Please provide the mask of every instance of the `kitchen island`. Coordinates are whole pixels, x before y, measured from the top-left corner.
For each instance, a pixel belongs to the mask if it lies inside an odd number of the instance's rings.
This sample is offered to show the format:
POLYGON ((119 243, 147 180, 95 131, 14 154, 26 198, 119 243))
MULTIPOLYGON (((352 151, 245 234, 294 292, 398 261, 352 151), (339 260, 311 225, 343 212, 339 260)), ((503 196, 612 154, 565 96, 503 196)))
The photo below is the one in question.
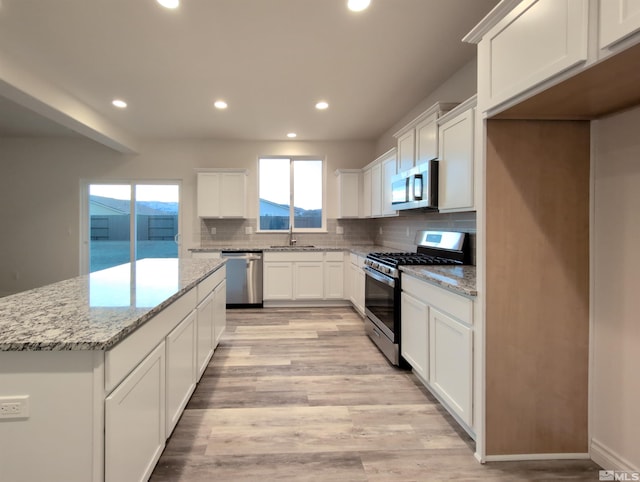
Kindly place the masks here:
POLYGON ((146 259, 60 282, 0 299, 0 480, 22 481, 41 480, 89 481, 146 479, 150 474, 216 345, 225 326, 225 261, 218 259, 146 259))

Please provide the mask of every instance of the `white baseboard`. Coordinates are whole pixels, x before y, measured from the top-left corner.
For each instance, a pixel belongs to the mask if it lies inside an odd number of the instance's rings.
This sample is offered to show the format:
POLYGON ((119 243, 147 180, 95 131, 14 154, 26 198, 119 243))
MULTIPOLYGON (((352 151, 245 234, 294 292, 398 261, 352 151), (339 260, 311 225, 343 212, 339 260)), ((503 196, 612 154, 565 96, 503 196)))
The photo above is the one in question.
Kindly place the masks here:
POLYGON ((539 460, 565 460, 586 459, 590 459, 590 455, 587 453, 550 453, 548 454, 525 454, 503 455, 487 455, 484 460, 487 462, 516 461, 539 460))
POLYGON ((640 467, 634 467, 632 463, 609 448, 594 438, 592 437, 590 451, 592 460, 599 465, 608 470, 613 470, 627 472, 640 472, 640 467))

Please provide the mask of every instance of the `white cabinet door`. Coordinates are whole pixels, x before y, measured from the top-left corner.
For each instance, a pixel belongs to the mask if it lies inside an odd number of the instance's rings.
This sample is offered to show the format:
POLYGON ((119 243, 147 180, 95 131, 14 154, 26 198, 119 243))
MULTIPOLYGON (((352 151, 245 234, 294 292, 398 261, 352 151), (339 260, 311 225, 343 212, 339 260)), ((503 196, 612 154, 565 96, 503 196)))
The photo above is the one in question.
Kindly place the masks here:
POLYGON ((355 309, 361 314, 364 314, 364 301, 365 275, 362 268, 363 262, 363 257, 351 254, 352 263, 350 263, 351 277, 350 296, 350 300, 355 309))
POLYGON ((363 171, 363 211, 362 215, 364 218, 368 218, 372 216, 372 169, 367 169, 363 171))
POLYGON ((208 364, 213 353, 214 345, 214 293, 212 292, 197 306, 197 354, 196 358, 197 374, 197 379, 200 379, 208 364))
POLYGON ((197 211, 199 217, 210 218, 245 218, 246 181, 246 170, 239 170, 234 172, 230 172, 226 170, 222 170, 217 172, 197 172, 197 211))
POLYGON ((360 214, 360 198, 361 170, 337 170, 338 182, 338 218, 358 218, 360 214))
POLYGON ((435 112, 416 125, 415 132, 416 132, 415 147, 415 164, 417 165, 438 157, 438 128, 437 126, 438 112, 435 112))
POLYGON ((512 98, 556 75, 586 61, 587 57, 588 11, 588 0, 525 0, 493 27, 483 38, 479 45, 478 55, 479 63, 479 77, 478 86, 483 108, 487 110, 512 98))
POLYGON ((341 261, 325 261, 324 266, 324 299, 344 299, 344 263, 341 261))
POLYGON ((214 291, 213 312, 213 331, 214 335, 213 346, 215 349, 218 345, 221 337, 226 329, 226 280, 223 280, 216 288, 214 291))
POLYGON ((382 212, 382 173, 380 164, 377 164, 371 167, 371 216, 381 216, 382 212))
POLYGON ((401 298, 401 353, 404 359, 412 366, 413 370, 422 380, 429 381, 428 356, 428 330, 429 326, 428 305, 425 303, 402 291, 401 298))
POLYGON ((415 166, 415 130, 412 129, 397 138, 397 168, 399 172, 405 171, 415 166))
POLYGON ((165 440, 165 347, 164 341, 155 348, 105 400, 105 482, 137 481, 148 480, 164 447, 165 440))
POLYGON ((381 184, 382 197, 381 214, 384 216, 396 215, 397 211, 393 209, 391 201, 392 201, 391 179, 396 173, 397 162, 395 156, 393 156, 383 161, 381 168, 382 169, 381 184))
POLYGON ((317 299, 322 299, 324 295, 323 270, 323 262, 310 261, 308 262, 295 262, 293 267, 294 271, 294 297, 296 300, 317 299))
POLYGON ((166 438, 170 436, 195 388, 196 380, 196 313, 192 311, 166 338, 166 438))
POLYGON ((429 313, 429 381, 431 387, 460 419, 470 427, 472 427, 473 367, 472 329, 436 309, 431 306, 429 313))
POLYGON ((293 263, 289 262, 264 262, 263 267, 263 278, 264 282, 263 291, 263 296, 264 300, 289 300, 293 299, 293 263))
POLYGON ((221 176, 221 182, 220 191, 221 195, 220 204, 220 217, 245 218, 245 213, 246 191, 245 185, 246 181, 246 176, 245 172, 224 172, 221 176))
POLYGON ((640 0, 603 0, 599 2, 600 6, 600 32, 599 47, 603 49, 608 47, 634 33, 640 31, 640 0))
POLYGON ((441 125, 439 129, 439 146, 440 150, 438 167, 439 175, 438 207, 441 212, 452 211, 466 211, 474 209, 474 115, 475 109, 469 109, 441 125))
POLYGON ((220 173, 210 172, 202 172, 197 174, 197 211, 199 217, 220 217, 220 173))

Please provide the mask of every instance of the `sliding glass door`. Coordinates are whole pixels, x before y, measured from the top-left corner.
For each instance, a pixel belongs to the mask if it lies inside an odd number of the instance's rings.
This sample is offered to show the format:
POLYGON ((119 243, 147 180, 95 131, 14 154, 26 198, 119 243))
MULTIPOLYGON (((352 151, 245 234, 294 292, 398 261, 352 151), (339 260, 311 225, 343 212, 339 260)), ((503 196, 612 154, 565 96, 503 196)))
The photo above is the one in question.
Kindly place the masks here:
POLYGON ((88 184, 88 191, 86 211, 88 215, 88 237, 87 264, 89 273, 143 258, 173 258, 179 256, 179 184, 145 184, 141 183, 95 184, 88 184))

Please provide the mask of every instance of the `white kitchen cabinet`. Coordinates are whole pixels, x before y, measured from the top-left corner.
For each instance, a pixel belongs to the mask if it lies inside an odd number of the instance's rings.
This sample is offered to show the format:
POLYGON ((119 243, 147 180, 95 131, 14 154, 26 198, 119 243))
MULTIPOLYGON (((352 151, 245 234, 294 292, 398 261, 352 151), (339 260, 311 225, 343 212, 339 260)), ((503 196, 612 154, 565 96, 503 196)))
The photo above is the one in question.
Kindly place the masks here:
POLYGON ((360 214, 362 174, 362 170, 358 169, 341 169, 336 171, 338 186, 338 218, 358 218, 360 214))
POLYGON ((401 313, 402 319, 401 342, 401 355, 411 366, 415 374, 425 382, 429 380, 428 356, 429 350, 428 340, 429 318, 429 308, 427 304, 404 291, 401 295, 401 313))
POLYGON ((263 265, 263 298, 265 301, 272 300, 293 300, 293 263, 289 261, 269 261, 269 253, 265 253, 263 265))
POLYGON ((415 155, 416 133, 413 128, 404 133, 397 138, 397 166, 399 173, 413 168, 415 164, 415 155))
POLYGON ((383 193, 382 186, 382 169, 380 163, 377 163, 372 166, 371 171, 371 217, 378 217, 382 215, 382 197, 383 193))
POLYGON ((363 169, 363 217, 375 217, 397 215, 397 211, 392 209, 391 200, 391 177, 397 173, 397 149, 394 148, 384 153, 363 169))
POLYGON ((322 299, 324 296, 323 265, 323 261, 302 261, 294 263, 294 299, 301 300, 322 299))
MULTIPOLYGON (((430 114, 424 119, 416 124, 415 131, 415 166, 438 157, 438 126, 437 121, 441 111, 435 111, 430 114)), ((406 169, 399 169, 400 172, 406 169)))
POLYGON ((222 169, 224 170, 213 170, 201 171, 197 173, 197 208, 198 216, 204 218, 246 218, 245 210, 246 196, 246 170, 222 169))
POLYGON ((163 341, 145 358, 105 400, 105 482, 112 482, 148 480, 165 444, 165 345, 163 341))
POLYGON ((213 354, 214 348, 214 294, 212 291, 197 307, 197 356, 196 360, 197 372, 197 379, 200 379, 206 368, 213 354))
POLYGON ((326 252, 324 262, 324 299, 345 299, 345 291, 344 282, 345 278, 344 269, 344 256, 343 252, 326 252))
POLYGON ((475 96, 444 116, 439 121, 439 152, 438 175, 439 179, 438 206, 440 212, 467 211, 475 210, 474 183, 474 136, 475 96))
POLYGON ((599 45, 600 49, 605 49, 610 47, 622 40, 640 31, 640 0, 604 0, 599 2, 599 33, 600 31, 599 45))
POLYGON ((350 256, 350 287, 349 291, 350 295, 350 300, 354 308, 362 315, 364 315, 365 279, 365 274, 363 270, 364 262, 364 257, 351 253, 350 256))
POLYGON ((392 207, 392 193, 391 188, 392 178, 397 172, 396 166, 397 168, 396 156, 392 154, 387 158, 382 161, 381 166, 382 175, 381 184, 382 197, 381 200, 381 216, 389 216, 396 215, 397 211, 392 207))
POLYGON ((464 423, 471 427, 473 423, 473 359, 473 343, 472 328, 432 307, 429 311, 429 384, 435 392, 460 419, 464 423))
POLYGON ((219 345, 220 339, 226 329, 226 280, 222 280, 217 286, 213 294, 214 295, 213 308, 213 348, 215 349, 219 345))
POLYGON ((196 358, 196 312, 191 312, 172 332, 167 335, 165 343, 166 347, 166 437, 170 436, 195 388, 197 375, 196 358))

